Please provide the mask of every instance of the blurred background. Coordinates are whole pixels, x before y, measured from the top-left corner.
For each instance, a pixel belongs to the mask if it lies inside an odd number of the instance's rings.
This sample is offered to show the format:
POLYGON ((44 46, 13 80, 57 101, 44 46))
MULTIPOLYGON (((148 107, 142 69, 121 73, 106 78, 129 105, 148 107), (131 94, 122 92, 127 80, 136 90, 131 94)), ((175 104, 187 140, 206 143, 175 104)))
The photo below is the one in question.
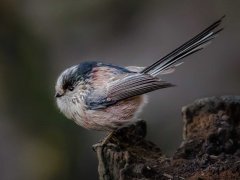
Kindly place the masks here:
POLYGON ((97 179, 97 160, 91 146, 104 136, 103 133, 85 130, 63 116, 56 107, 54 96, 54 88, 56 79, 61 71, 70 66, 87 60, 97 60, 124 66, 134 65, 146 66, 154 62, 202 30, 223 15, 227 15, 223 24, 225 29, 213 43, 204 50, 187 58, 184 65, 178 68, 174 74, 164 76, 163 79, 174 83, 177 87, 162 90, 150 93, 150 102, 140 117, 148 121, 148 134, 147 138, 160 146, 164 153, 170 156, 180 144, 182 137, 182 128, 181 107, 199 98, 218 95, 239 95, 240 89, 240 34, 240 19, 240 1, 214 0, 185 0, 181 1, 165 0, 134 0, 130 1, 112 0, 83 0, 79 1, 53 0, 1 0, 0 5, 0 163, 0 180, 22 180, 97 179))

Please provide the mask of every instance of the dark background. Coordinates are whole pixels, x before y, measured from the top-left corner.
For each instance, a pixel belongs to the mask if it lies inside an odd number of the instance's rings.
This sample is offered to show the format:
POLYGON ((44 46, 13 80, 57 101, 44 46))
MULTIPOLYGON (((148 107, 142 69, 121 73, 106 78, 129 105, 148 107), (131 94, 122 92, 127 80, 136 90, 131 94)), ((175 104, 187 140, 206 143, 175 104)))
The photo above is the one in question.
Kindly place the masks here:
POLYGON ((17 179, 21 180, 76 179, 97 179, 97 161, 95 153, 91 150, 91 145, 97 142, 104 134, 83 129, 64 117, 55 106, 54 91, 55 82, 60 72, 70 66, 88 60, 98 60, 124 66, 132 65, 147 66, 166 54, 225 14, 227 14, 223 24, 225 29, 213 43, 204 50, 186 59, 185 64, 177 69, 174 74, 166 75, 162 78, 178 85, 177 87, 157 91, 150 94, 150 102, 141 115, 148 123, 148 138, 159 145, 166 154, 171 155, 180 144, 182 137, 182 130, 181 107, 192 102, 198 98, 217 95, 239 95, 240 85, 239 81, 240 73, 240 34, 240 5, 239 1, 215 0, 185 0, 181 1, 165 0, 134 0, 130 1, 110 0, 75 1, 59 0, 1 0, 0 5, 0 163, 0 180, 7 180, 17 179))

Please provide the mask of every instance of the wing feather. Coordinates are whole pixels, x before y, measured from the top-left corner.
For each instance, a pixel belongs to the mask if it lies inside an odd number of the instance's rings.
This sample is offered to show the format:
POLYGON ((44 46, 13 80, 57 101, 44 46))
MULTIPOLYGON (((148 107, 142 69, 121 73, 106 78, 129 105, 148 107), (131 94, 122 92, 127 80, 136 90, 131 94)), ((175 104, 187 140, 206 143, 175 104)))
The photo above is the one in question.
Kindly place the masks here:
POLYGON ((159 89, 169 87, 174 85, 171 84, 160 80, 160 79, 147 74, 142 74, 138 73, 140 74, 133 74, 135 75, 128 76, 122 79, 112 83, 110 86, 107 94, 108 98, 114 101, 118 101, 121 100, 135 96, 140 95, 159 89))
POLYGON ((155 90, 174 86, 174 85, 161 80, 148 74, 136 73, 132 73, 134 74, 131 74, 116 80, 110 83, 107 87, 103 88, 102 92, 101 93, 92 91, 87 100, 88 108, 93 109, 98 109, 105 108, 118 102, 126 99, 144 94, 155 90))

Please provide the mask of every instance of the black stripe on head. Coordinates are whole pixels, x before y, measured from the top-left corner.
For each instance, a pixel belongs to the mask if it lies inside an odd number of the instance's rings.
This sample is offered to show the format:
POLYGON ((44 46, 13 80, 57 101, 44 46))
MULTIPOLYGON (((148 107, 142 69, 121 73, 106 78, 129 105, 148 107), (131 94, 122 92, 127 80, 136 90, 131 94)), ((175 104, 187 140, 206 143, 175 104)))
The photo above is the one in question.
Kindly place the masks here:
POLYGON ((68 87, 74 87, 80 81, 85 81, 87 79, 93 68, 97 66, 97 62, 83 62, 85 63, 80 63, 76 68, 72 68, 68 73, 63 76, 63 81, 62 86, 65 91, 68 87))

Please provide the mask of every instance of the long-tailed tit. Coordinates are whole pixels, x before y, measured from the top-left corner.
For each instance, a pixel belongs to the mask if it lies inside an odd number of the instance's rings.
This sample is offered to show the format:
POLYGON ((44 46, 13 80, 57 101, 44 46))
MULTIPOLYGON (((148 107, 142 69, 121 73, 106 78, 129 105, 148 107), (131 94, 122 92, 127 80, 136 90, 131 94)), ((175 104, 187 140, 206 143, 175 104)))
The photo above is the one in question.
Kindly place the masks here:
POLYGON ((56 98, 57 104, 60 110, 66 117, 75 121, 79 125, 85 128, 104 131, 112 131, 132 121, 141 110, 146 101, 146 93, 160 89, 174 86, 173 84, 166 82, 159 78, 162 74, 171 73, 178 65, 182 64, 182 59, 190 55, 203 49, 223 28, 218 28, 222 21, 222 17, 200 33, 179 47, 156 62, 145 68, 132 66, 128 67, 124 67, 98 62, 85 62, 71 67, 62 72, 59 77, 56 84, 56 98))

